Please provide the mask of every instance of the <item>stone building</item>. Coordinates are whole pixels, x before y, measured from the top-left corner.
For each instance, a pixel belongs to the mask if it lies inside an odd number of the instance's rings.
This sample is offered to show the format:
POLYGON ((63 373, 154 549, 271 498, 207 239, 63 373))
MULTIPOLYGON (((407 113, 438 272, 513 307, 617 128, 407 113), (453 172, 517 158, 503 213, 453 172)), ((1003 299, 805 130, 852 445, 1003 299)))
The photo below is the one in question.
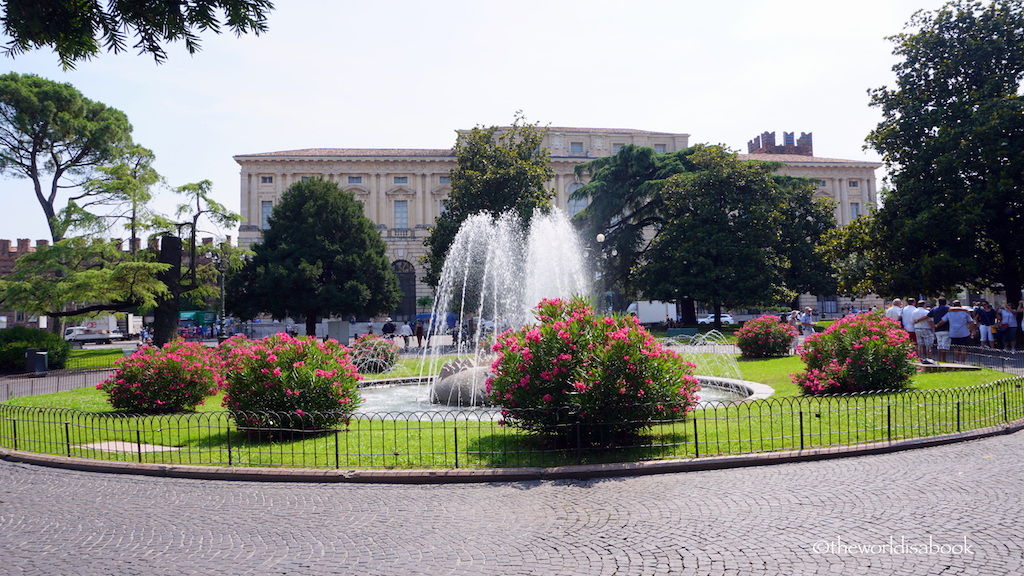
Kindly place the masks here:
MULTIPOLYGON (((292 183, 311 178, 321 178, 338 183, 341 188, 352 192, 362 202, 366 216, 375 222, 388 247, 388 252, 406 298, 397 313, 399 320, 414 316, 416 298, 430 295, 430 289, 419 280, 424 271, 419 258, 426 253, 423 242, 450 193, 449 171, 456 165, 452 149, 337 149, 309 149, 236 155, 234 159, 240 166, 240 212, 246 221, 239 229, 239 245, 246 248, 259 241, 275 202, 292 183)), ((842 225, 877 205, 875 173, 880 163, 814 157, 809 133, 787 145, 792 134, 786 133, 784 146, 774 145, 774 134, 765 133, 755 139, 760 144, 739 157, 752 160, 775 160, 787 163, 780 173, 813 178, 821 182, 817 195, 837 199, 837 220, 842 225)), ((585 207, 568 196, 582 184, 575 179, 574 166, 595 158, 611 155, 627 144, 647 146, 660 153, 687 149, 690 135, 639 130, 548 127, 543 144, 549 151, 555 177, 547 185, 556 192, 555 205, 572 215, 585 207)))

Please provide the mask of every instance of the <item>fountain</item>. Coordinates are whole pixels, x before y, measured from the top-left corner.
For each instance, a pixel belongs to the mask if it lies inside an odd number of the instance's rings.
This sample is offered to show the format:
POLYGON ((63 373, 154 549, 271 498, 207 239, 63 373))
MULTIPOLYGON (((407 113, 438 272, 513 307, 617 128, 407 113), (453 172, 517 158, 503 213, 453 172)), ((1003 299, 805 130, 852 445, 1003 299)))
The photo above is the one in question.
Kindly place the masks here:
MULTIPOLYGON (((483 213, 474 215, 463 223, 451 246, 441 274, 431 318, 441 319, 453 312, 457 318, 454 331, 450 333, 446 321, 436 321, 428 329, 428 344, 421 356, 421 375, 438 375, 428 384, 366 388, 363 412, 394 413, 480 410, 498 416, 501 411, 488 409, 485 385, 492 359, 489 348, 494 334, 535 322, 532 310, 543 298, 566 298, 576 295, 590 295, 593 290, 593 272, 587 270, 582 246, 566 215, 557 209, 549 214, 535 214, 526 230, 511 213, 495 218, 483 213), (442 365, 443 355, 457 355, 460 359, 442 365)), ((726 402, 743 398, 747 395, 735 389, 722 389, 713 384, 700 393, 704 402, 726 402)), ((711 376, 738 378, 738 367, 731 355, 711 376)), ((716 342, 686 342, 685 346, 709 351, 716 342)))
MULTIPOLYGON (((488 347, 494 334, 533 322, 532 308, 543 298, 567 298, 574 295, 588 295, 592 290, 592 275, 585 269, 580 242, 565 213, 555 209, 549 214, 536 213, 525 230, 513 213, 507 213, 495 218, 487 214, 475 214, 463 223, 450 248, 440 278, 432 312, 432 318, 442 318, 450 311, 458 318, 450 347, 431 346, 424 361, 431 373, 439 373, 440 354, 467 356, 472 360, 460 360, 457 366, 441 370, 431 392, 431 401, 452 405, 481 405, 487 401, 483 389, 491 361, 488 347)), ((431 327, 432 337, 440 335, 438 328, 448 329, 442 322, 431 327)))

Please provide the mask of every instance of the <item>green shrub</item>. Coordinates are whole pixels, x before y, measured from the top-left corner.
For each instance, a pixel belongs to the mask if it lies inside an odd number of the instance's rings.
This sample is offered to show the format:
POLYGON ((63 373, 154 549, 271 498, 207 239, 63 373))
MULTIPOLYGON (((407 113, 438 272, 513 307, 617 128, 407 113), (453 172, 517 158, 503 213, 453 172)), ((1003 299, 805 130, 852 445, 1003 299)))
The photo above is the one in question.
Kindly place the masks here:
POLYGON ((765 358, 789 355, 793 340, 797 335, 796 329, 787 323, 780 322, 778 316, 762 315, 764 316, 747 321, 735 334, 737 338, 737 345, 740 349, 743 356, 747 358, 765 358))
POLYGON ((575 298, 571 300, 543 300, 535 313, 540 324, 500 334, 493 348, 497 355, 487 387, 492 404, 502 405, 505 424, 550 435, 581 434, 584 441, 595 443, 613 443, 630 437, 660 420, 683 418, 695 405, 700 386, 693 374, 695 366, 663 346, 641 326, 635 317, 598 317, 585 301, 575 298))
POLYGON ((232 342, 226 363, 224 407, 230 410, 237 425, 262 431, 286 429, 299 430, 318 430, 332 427, 347 420, 362 402, 356 383, 362 378, 349 358, 348 350, 335 341, 322 342, 314 338, 298 338, 280 333, 260 340, 250 341, 247 346, 241 341, 232 342))
POLYGON ((355 340, 351 348, 352 361, 361 373, 368 374, 384 373, 393 369, 399 358, 399 347, 395 342, 369 334, 365 334, 355 340))
POLYGON ((193 410, 208 396, 215 393, 220 380, 220 367, 211 350, 199 343, 176 341, 165 344, 164 348, 145 346, 137 350, 129 357, 118 360, 113 375, 96 387, 108 393, 109 401, 115 409, 133 413, 159 414, 193 410))
POLYGON ((806 366, 805 372, 793 376, 794 381, 807 394, 853 393, 900 389, 906 387, 915 372, 913 362, 916 357, 915 347, 908 334, 895 322, 877 313, 848 316, 835 322, 823 332, 809 336, 799 348, 799 353, 806 366))
POLYGON ((9 373, 17 373, 24 372, 26 367, 26 353, 29 348, 41 350, 45 349, 48 353, 48 365, 50 369, 61 369, 65 367, 70 351, 70 345, 59 335, 42 329, 19 326, 16 326, 0 330, 0 372, 9 373))

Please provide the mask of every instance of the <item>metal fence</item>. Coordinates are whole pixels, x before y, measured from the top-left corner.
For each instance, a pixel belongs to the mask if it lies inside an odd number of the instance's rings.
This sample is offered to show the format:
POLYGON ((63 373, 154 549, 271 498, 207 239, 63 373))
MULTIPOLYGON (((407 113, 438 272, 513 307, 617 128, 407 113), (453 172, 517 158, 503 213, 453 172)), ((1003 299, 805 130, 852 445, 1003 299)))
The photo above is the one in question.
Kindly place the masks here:
POLYGON ((334 422, 336 415, 279 413, 235 414, 224 411, 161 415, 133 415, 85 412, 67 409, 0 404, 0 446, 14 450, 102 460, 201 465, 324 468, 471 468, 548 466, 686 458, 833 447, 925 437, 995 427, 1024 418, 1024 377, 1011 377, 988 385, 966 388, 819 397, 800 396, 713 405, 692 411, 686 418, 638 423, 618 422, 583 427, 575 423, 574 414, 566 413, 544 435, 521 431, 495 411, 359 414, 346 421, 334 422), (245 426, 247 422, 277 423, 272 427, 245 426), (622 434, 636 424, 643 430, 638 434, 622 434))

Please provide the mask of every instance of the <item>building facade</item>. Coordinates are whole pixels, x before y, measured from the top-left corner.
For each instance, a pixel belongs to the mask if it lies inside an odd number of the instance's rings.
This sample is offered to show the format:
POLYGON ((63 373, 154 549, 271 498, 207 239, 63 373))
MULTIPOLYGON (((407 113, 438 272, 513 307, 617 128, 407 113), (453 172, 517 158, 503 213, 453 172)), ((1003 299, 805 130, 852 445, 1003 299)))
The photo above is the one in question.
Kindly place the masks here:
MULTIPOLYGON (((245 220, 239 231, 239 246, 248 247, 259 242, 275 203, 291 184, 314 177, 336 182, 343 190, 351 191, 363 205, 365 215, 377 224, 406 297, 397 313, 402 320, 415 314, 415 299, 431 294, 429 287, 420 281, 424 270, 419 258, 426 253, 423 242, 435 220, 441 213, 451 189, 448 172, 456 166, 452 149, 308 149, 240 155, 233 157, 240 166, 240 212, 245 220)), ((779 173, 816 179, 820 184, 816 195, 837 200, 836 219, 842 225, 877 205, 874 171, 882 165, 875 163, 814 157, 809 134, 802 135, 799 144, 775 146, 772 133, 765 133, 748 144, 748 154, 741 154, 740 159, 781 161, 786 164, 779 173)), ((658 153, 681 151, 689 146, 689 134, 628 130, 548 127, 543 144, 549 151, 554 177, 547 186, 555 191, 555 205, 572 215, 585 207, 568 196, 584 182, 577 181, 574 172, 576 166, 592 159, 611 155, 627 144, 651 147, 658 153)))

